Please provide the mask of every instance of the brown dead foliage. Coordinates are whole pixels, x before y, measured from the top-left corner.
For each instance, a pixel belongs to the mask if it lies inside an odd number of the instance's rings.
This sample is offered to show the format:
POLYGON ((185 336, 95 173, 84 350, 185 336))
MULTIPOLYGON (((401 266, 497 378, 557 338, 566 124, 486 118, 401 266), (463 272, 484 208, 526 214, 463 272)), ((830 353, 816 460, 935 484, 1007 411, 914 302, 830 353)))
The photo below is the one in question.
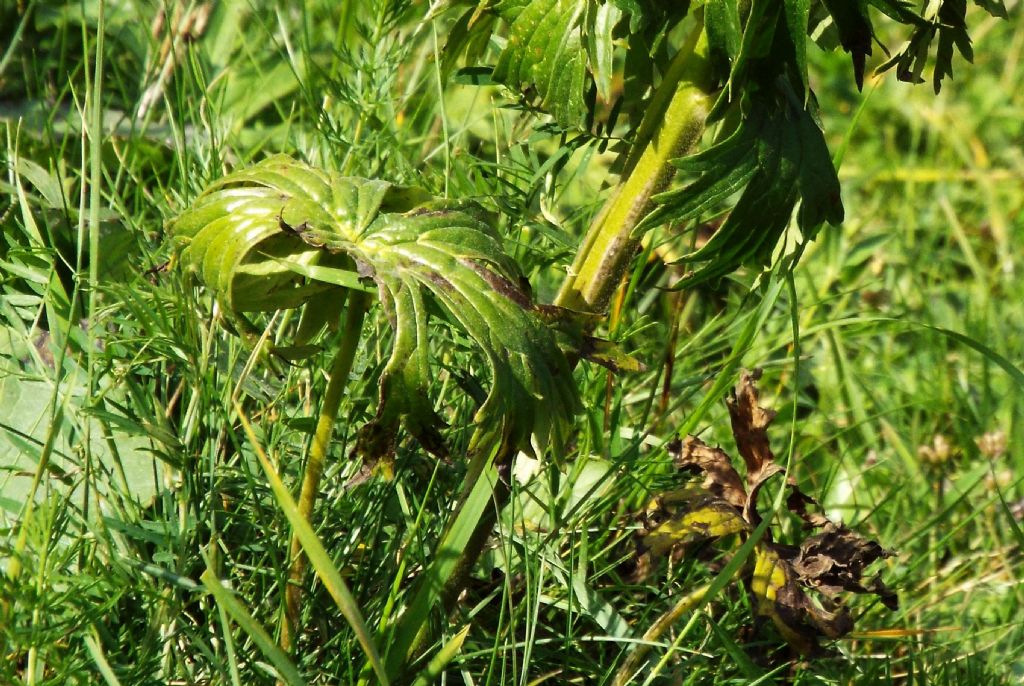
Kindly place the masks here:
MULTIPOLYGON (((877 543, 822 515, 816 501, 801 491, 793 479, 787 479, 786 508, 802 521, 804 530, 814 531, 797 545, 774 543, 771 526, 758 543, 743 575, 757 615, 770 619, 790 646, 802 655, 812 656, 821 652, 821 638, 836 639, 852 631, 853 619, 841 600, 844 593, 876 594, 887 608, 897 609, 897 596, 876 576, 865 578, 869 567, 892 554, 877 543)), ((654 560, 670 554, 685 554, 697 543, 733 536, 746 537, 762 522, 757 503, 763 486, 775 475, 784 471, 771 449, 768 429, 776 413, 760 405, 756 384, 761 372, 742 372, 739 383, 727 401, 736 446, 746 468, 742 478, 727 453, 691 435, 668 446, 681 473, 698 478, 682 489, 655 496, 642 517, 644 528, 638 538, 637 577, 642 578, 650 573, 654 560)))

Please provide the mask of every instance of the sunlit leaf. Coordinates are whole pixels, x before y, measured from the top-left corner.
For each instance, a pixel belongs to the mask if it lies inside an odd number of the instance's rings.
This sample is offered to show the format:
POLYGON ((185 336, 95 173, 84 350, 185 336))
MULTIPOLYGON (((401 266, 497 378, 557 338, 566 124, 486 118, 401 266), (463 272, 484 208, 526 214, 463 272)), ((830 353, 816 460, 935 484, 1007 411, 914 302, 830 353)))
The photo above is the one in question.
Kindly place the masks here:
POLYGON ((533 0, 520 9, 506 9, 503 15, 511 24, 507 46, 502 52, 494 71, 495 80, 516 88, 522 92, 535 91, 541 107, 552 114, 559 123, 567 127, 580 127, 586 112, 583 99, 586 73, 586 55, 582 40, 582 25, 588 3, 574 0, 533 0))
POLYGON ((812 115, 813 101, 800 106, 781 92, 771 99, 752 101, 750 114, 733 134, 711 148, 674 162, 681 171, 700 175, 687 186, 655 196, 657 206, 638 227, 638 232, 668 223, 687 223, 702 219, 707 220, 722 212, 728 201, 738 192, 739 197, 725 221, 707 243, 680 260, 689 263, 703 263, 693 274, 686 277, 677 287, 688 287, 719 278, 744 264, 762 266, 768 262, 790 221, 797 202, 802 204, 797 220, 806 240, 812 239, 823 220, 836 225, 844 218, 838 179, 821 132, 812 115))
POLYGON ((495 440, 526 450, 543 450, 551 441, 560 442, 579 401, 566 358, 531 299, 516 266, 480 208, 471 204, 433 200, 425 192, 380 181, 336 175, 278 155, 216 181, 171 227, 182 248, 182 263, 200 276, 230 313, 291 308, 318 301, 326 294, 372 283, 395 332, 392 351, 383 373, 377 419, 364 431, 363 446, 381 446, 399 420, 431 451, 444 452, 439 430, 443 425, 430 400, 429 320, 438 305, 448 323, 466 332, 488 363, 493 384, 478 414, 472 446, 495 440))

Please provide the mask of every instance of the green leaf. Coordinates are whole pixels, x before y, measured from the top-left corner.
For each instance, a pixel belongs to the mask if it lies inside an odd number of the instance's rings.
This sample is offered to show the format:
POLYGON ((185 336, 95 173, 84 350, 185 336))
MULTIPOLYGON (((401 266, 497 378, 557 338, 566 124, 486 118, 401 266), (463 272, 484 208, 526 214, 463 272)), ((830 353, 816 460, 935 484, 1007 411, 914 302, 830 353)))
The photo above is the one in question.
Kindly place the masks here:
MULTIPOLYGON (((247 437, 255 451, 277 501, 292 527, 318 577, 331 595, 342 614, 351 626, 380 682, 386 685, 388 680, 378 651, 358 605, 344 580, 306 518, 300 513, 294 500, 260 445, 241 409, 236 402, 235 409, 241 421, 247 437)), ((203 582, 210 586, 205 577, 203 582)))
POLYGON ((844 50, 851 55, 856 83, 859 90, 863 88, 863 79, 867 56, 871 55, 872 47, 873 29, 865 4, 861 2, 851 2, 847 0, 822 0, 833 20, 838 32, 840 42, 844 50))
POLYGON ((494 79, 524 93, 535 92, 541 108, 551 113, 560 125, 570 128, 582 128, 587 110, 584 101, 586 69, 586 56, 582 41, 582 25, 588 3, 575 0, 533 0, 515 12, 507 11, 506 16, 512 21, 507 44, 500 56, 494 71, 494 79))
POLYGON ((704 264, 684 279, 678 286, 687 287, 719 278, 743 264, 762 266, 767 263, 790 221, 797 201, 801 201, 798 223, 806 240, 812 239, 823 220, 837 225, 843 218, 839 182, 822 133, 812 115, 813 99, 804 106, 796 106, 794 93, 785 91, 776 96, 752 98, 747 116, 732 135, 706 150, 674 162, 680 170, 701 175, 687 186, 660 194, 653 199, 659 204, 637 227, 638 232, 670 222, 706 221, 721 213, 732 195, 741 194, 724 222, 703 247, 681 258, 683 262, 704 264))
POLYGON ((613 31, 622 17, 622 11, 611 2, 598 5, 588 4, 587 29, 587 49, 590 67, 597 89, 599 97, 607 103, 612 97, 613 60, 614 56, 613 31))
POLYGON ((504 252, 501 240, 478 205, 433 199, 421 190, 321 171, 278 155, 213 183, 170 227, 182 248, 180 260, 209 286, 229 313, 323 305, 325 296, 339 296, 371 279, 395 332, 394 345, 383 372, 377 418, 364 432, 360 445, 372 454, 389 450, 395 423, 399 421, 430 451, 444 453, 439 431, 443 425, 427 392, 431 380, 429 350, 431 313, 439 308, 448 324, 466 333, 486 360, 494 383, 477 415, 471 450, 497 440, 520 449, 542 451, 551 443, 560 444, 579 402, 566 358, 532 300, 514 261, 504 252))
POLYGON ((705 27, 708 38, 709 50, 712 57, 725 67, 727 73, 729 66, 739 53, 742 36, 738 6, 736 0, 708 0, 705 5, 705 27))
POLYGON ((249 636, 260 650, 270 661, 283 681, 290 686, 302 686, 306 683, 290 659, 275 643, 267 632, 236 597, 233 592, 224 587, 212 570, 208 569, 201 576, 201 580, 209 593, 213 596, 216 602, 249 636))
MULTIPOLYGON (((100 470, 106 477, 95 480, 102 497, 129 497, 142 505, 148 504, 157 493, 160 485, 156 476, 159 470, 149 439, 162 440, 158 428, 141 426, 113 413, 84 409, 79 405, 85 389, 71 377, 58 396, 58 402, 66 404, 52 414, 51 400, 55 391, 52 384, 29 376, 17 368, 16 363, 5 355, 8 346, 15 347, 20 356, 32 342, 17 340, 22 337, 10 327, 0 327, 0 406, 3 410, 0 420, 0 509, 14 515, 24 511, 27 501, 34 493, 33 480, 41 462, 45 462, 43 480, 70 498, 80 494, 83 485, 80 479, 65 478, 83 469, 78 447, 87 424, 90 436, 89 447, 94 463, 93 469, 100 470), (44 460, 44 445, 51 430, 56 434, 52 453, 44 460)), ((108 398, 120 396, 120 388, 108 389, 108 398)))
POLYGON ((810 0, 785 0, 784 13, 790 39, 793 45, 794 53, 794 60, 799 74, 804 93, 808 91, 807 61, 806 54, 808 25, 810 8, 810 0))

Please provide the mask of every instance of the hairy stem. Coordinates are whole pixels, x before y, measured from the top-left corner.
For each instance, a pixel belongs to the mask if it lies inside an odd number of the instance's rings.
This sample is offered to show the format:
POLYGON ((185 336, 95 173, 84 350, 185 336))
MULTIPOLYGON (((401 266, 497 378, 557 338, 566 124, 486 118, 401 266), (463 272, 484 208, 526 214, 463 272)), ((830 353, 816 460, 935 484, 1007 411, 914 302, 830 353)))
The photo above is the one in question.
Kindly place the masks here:
POLYGON ((556 305, 589 312, 605 312, 615 291, 635 253, 638 243, 634 230, 641 219, 651 210, 651 197, 665 188, 675 172, 671 160, 684 154, 696 145, 702 136, 715 85, 708 54, 707 36, 699 24, 674 59, 653 97, 639 128, 623 172, 623 180, 594 220, 582 242, 571 269, 555 301, 556 305))
MULTIPOLYGON (((298 501, 298 509, 301 516, 309 522, 312 514, 336 417, 358 346, 363 320, 369 301, 367 294, 359 292, 351 292, 340 347, 335 356, 305 468, 298 501)), ((301 609, 302 583, 307 561, 298 538, 293 531, 290 547, 290 566, 285 594, 285 605, 280 627, 280 645, 286 651, 290 650, 301 609)))

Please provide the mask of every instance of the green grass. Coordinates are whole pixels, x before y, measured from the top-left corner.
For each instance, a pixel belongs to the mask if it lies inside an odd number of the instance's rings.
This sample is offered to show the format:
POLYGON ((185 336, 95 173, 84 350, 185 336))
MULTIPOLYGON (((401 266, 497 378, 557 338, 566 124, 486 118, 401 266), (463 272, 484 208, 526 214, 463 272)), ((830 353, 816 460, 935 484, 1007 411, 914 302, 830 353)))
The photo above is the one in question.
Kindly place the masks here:
MULTIPOLYGON (((499 227, 542 303, 551 301, 608 178, 611 155, 536 131, 537 119, 506 105, 497 89, 440 83, 436 60, 450 22, 424 20, 425 7, 366 1, 349 15, 339 3, 222 3, 177 51, 163 49, 175 12, 153 31, 154 4, 108 1, 101 17, 98 3, 0 3, 0 160, 0 561, 0 684, 157 684, 356 683, 366 654, 334 598, 346 585, 387 660, 387 624, 410 599, 462 485, 479 367, 461 339, 438 338, 432 398, 448 422, 453 460, 439 463, 407 439, 399 447, 393 475, 366 469, 352 451, 355 433, 374 414, 391 332, 376 310, 370 311, 334 432, 313 527, 327 553, 325 582, 307 574, 308 594, 292 654, 274 652, 292 529, 253 446, 260 445, 291 492, 297 494, 338 333, 311 359, 292 364, 256 356, 230 331, 208 295, 177 268, 165 227, 212 178, 272 152, 286 152, 351 174, 418 184, 441 196, 476 199, 495 212, 499 227), (248 439, 232 403, 241 403, 255 433, 248 439)), ((832 645, 836 655, 810 662, 790 660, 772 628, 751 621, 750 600, 733 587, 682 618, 651 652, 649 683, 946 684, 1014 683, 1024 676, 1024 520, 1024 397, 1019 369, 1024 362, 1024 185, 1023 25, 1016 5, 1010 22, 980 22, 973 67, 962 64, 939 96, 888 77, 856 94, 844 54, 823 55, 811 69, 834 150, 846 146, 841 169, 848 220, 809 246, 791 280, 739 272, 719 290, 664 291, 678 274, 654 261, 640 264, 611 335, 649 367, 647 372, 610 379, 605 369, 583 365, 575 373, 585 403, 570 450, 533 466, 522 458, 489 548, 440 636, 452 658, 442 678, 450 684, 610 683, 635 641, 683 595, 711 579, 706 568, 687 559, 663 567, 642 585, 629 581, 638 513, 652 494, 678 484, 662 445, 684 426, 731 450, 728 416, 714 389, 731 387, 739 367, 764 367, 763 398, 780 413, 771 433, 777 454, 791 458, 792 474, 829 512, 898 553, 879 571, 902 598, 898 613, 859 599, 855 634, 832 645), (920 454, 940 434, 950 446, 946 461, 930 462, 920 454), (980 449, 976 439, 998 431, 1006 449, 980 449)), ((295 322, 282 313, 265 321, 270 338, 284 337, 295 322)))

